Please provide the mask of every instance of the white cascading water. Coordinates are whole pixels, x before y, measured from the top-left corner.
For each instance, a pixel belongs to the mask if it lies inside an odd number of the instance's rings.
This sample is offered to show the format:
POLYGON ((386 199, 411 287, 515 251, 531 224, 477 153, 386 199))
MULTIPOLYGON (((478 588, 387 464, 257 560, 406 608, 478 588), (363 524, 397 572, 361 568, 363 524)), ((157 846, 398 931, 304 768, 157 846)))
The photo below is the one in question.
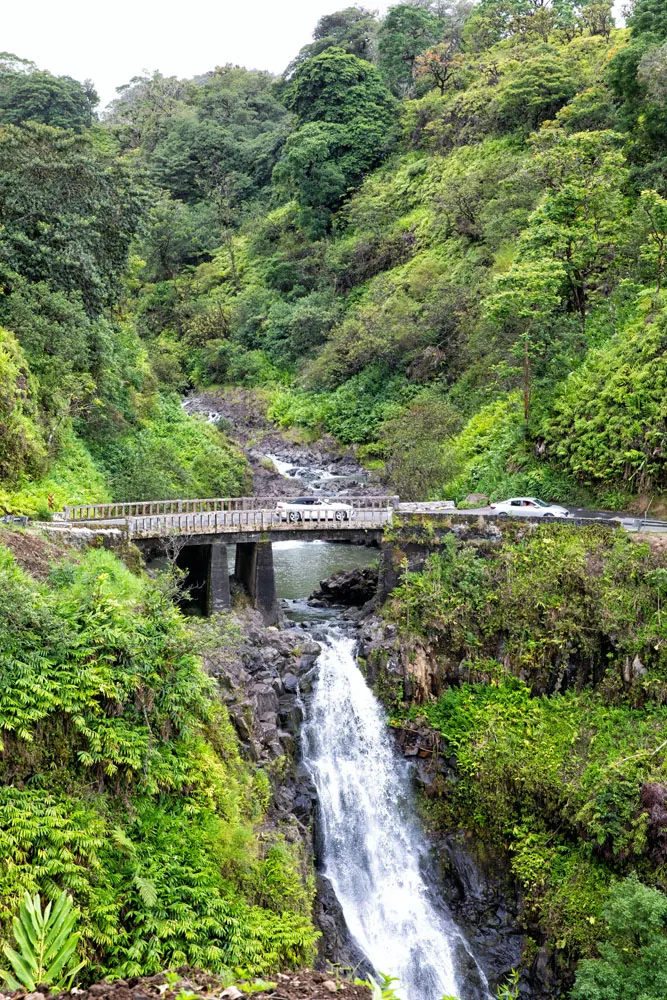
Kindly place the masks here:
POLYGON ((323 646, 318 673, 303 730, 304 759, 310 769, 318 793, 322 828, 324 873, 330 879, 352 936, 377 971, 399 978, 398 993, 406 1000, 439 1000, 444 996, 470 995, 470 989, 458 980, 454 954, 463 948, 475 970, 476 994, 488 995, 486 980, 452 920, 431 902, 420 864, 426 853, 424 838, 413 820, 408 766, 392 745, 380 705, 368 687, 356 663, 353 640, 332 630, 323 646))

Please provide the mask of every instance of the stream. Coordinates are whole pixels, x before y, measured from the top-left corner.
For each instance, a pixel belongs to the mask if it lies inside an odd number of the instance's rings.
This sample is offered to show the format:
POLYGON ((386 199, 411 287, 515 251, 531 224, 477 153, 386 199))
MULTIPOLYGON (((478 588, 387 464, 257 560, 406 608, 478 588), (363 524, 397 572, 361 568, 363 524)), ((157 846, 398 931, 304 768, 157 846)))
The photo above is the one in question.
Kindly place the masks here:
POLYGON ((384 710, 366 683, 355 657, 355 643, 338 611, 308 608, 304 598, 313 588, 314 567, 329 572, 371 560, 372 550, 324 542, 287 542, 275 544, 276 584, 288 616, 315 634, 323 649, 317 663, 317 675, 312 694, 305 699, 305 720, 301 733, 302 755, 317 790, 323 874, 329 879, 340 905, 351 936, 376 971, 399 979, 398 994, 405 1000, 439 1000, 443 997, 480 1000, 489 996, 486 978, 444 904, 436 898, 435 880, 428 875, 428 844, 416 820, 409 763, 396 750, 388 732, 384 710))
MULTIPOLYGON (((322 580, 338 571, 366 565, 378 559, 377 549, 320 541, 282 541, 273 544, 276 590, 288 618, 310 633, 321 645, 312 692, 303 698, 304 720, 301 729, 301 756, 317 792, 321 872, 336 894, 348 932, 375 973, 397 978, 396 993, 404 1000, 440 1000, 454 996, 463 1000, 487 1000, 490 995, 486 977, 443 900, 435 877, 430 873, 429 846, 417 820, 410 765, 399 752, 389 734, 385 712, 366 682, 355 657, 356 642, 341 609, 309 607, 306 600, 322 580)), ((298 448, 249 409, 245 397, 231 401, 224 393, 190 397, 182 406, 214 423, 224 418, 252 463, 257 495, 288 495, 298 492, 336 495, 354 488, 373 493, 367 474, 349 458, 343 461, 324 449, 298 448)))

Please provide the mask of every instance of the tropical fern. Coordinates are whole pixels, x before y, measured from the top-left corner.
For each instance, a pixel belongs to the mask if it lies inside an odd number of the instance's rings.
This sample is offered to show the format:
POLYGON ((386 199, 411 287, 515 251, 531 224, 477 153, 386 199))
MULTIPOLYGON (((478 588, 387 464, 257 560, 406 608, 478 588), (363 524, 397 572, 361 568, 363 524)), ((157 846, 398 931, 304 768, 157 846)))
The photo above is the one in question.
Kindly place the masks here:
POLYGON ((15 950, 7 943, 3 948, 15 975, 0 969, 0 975, 12 990, 24 988, 33 992, 39 983, 58 988, 70 987, 76 973, 83 967, 84 962, 74 965, 79 935, 74 929, 78 917, 73 908, 72 897, 63 891, 53 905, 50 901, 43 911, 39 894, 32 896, 26 891, 18 916, 13 919, 14 936, 20 951, 15 950))
MULTIPOLYGON (((242 757, 234 727, 195 654, 194 629, 146 578, 139 582, 109 551, 92 549, 77 556, 76 564, 62 563, 43 587, 18 568, 11 553, 0 544, 0 731, 8 751, 0 765, 0 926, 9 925, 25 894, 56 885, 80 902, 78 953, 94 960, 96 976, 152 975, 164 969, 196 964, 218 974, 240 966, 252 977, 312 963, 317 935, 311 921, 312 878, 300 884, 306 861, 293 845, 252 835, 271 797, 268 778, 262 783, 242 757), (29 778, 36 772, 45 777, 37 786, 29 778)), ((4 960, 15 983, 21 973, 4 960)))

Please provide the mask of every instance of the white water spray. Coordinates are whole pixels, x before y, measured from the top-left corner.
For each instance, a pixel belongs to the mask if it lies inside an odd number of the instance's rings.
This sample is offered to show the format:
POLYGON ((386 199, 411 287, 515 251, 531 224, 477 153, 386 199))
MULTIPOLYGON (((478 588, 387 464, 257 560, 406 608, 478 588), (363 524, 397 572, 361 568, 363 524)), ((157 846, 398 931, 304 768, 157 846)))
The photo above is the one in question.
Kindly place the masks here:
POLYGON ((324 849, 324 866, 343 911, 350 932, 377 971, 400 978, 399 993, 407 1000, 440 1000, 443 996, 488 995, 486 980, 452 920, 431 902, 420 864, 426 853, 425 839, 414 822, 408 768, 391 743, 380 706, 367 685, 355 661, 353 640, 331 633, 319 660, 319 673, 303 731, 304 759, 310 767, 319 798, 324 849), (468 971, 473 967, 475 984, 462 982, 456 967, 456 953, 466 955, 468 971))

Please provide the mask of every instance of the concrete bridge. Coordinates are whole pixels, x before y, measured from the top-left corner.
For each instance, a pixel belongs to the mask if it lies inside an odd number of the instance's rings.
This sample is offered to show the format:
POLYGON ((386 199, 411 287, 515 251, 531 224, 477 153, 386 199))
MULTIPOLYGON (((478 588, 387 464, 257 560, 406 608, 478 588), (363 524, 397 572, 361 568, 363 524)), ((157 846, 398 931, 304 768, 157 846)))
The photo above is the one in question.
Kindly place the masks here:
POLYGON ((61 518, 68 522, 89 527, 118 527, 148 556, 169 555, 186 573, 186 586, 205 591, 206 614, 212 614, 229 608, 231 603, 228 545, 235 544, 234 577, 245 587, 255 607, 260 610, 266 623, 273 624, 279 616, 273 567, 272 541, 308 538, 378 544, 398 504, 398 496, 344 498, 354 509, 350 520, 337 520, 332 511, 309 509, 307 518, 291 523, 285 515, 275 511, 277 499, 256 497, 140 502, 64 507, 61 518))
MULTIPOLYGON (((344 498, 354 509, 350 520, 336 520, 333 512, 309 507, 307 518, 295 523, 275 509, 279 498, 249 497, 119 503, 65 507, 60 517, 64 522, 90 527, 117 527, 149 557, 167 555, 186 572, 186 585, 205 594, 205 610, 209 615, 230 607, 230 582, 228 544, 236 545, 234 576, 245 588, 268 624, 275 622, 279 616, 273 568, 272 541, 314 538, 333 541, 379 544, 395 514, 401 516, 421 515, 434 528, 453 517, 460 521, 482 519, 491 522, 500 515, 491 509, 457 510, 452 502, 400 503, 397 496, 344 498)), ((591 523, 606 522, 629 531, 667 531, 667 523, 600 511, 571 510, 567 523, 580 526, 591 523)), ((523 515, 519 520, 539 523, 540 519, 523 515)))

